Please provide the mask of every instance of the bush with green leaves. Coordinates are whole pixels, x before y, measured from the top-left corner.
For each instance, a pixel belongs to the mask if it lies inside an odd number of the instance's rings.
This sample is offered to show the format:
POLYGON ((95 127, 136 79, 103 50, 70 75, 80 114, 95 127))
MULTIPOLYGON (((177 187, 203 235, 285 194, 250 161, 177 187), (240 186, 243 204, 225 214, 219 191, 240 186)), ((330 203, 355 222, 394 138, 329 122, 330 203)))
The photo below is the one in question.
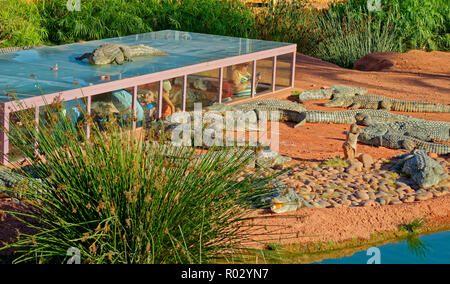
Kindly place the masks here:
POLYGON ((269 1, 266 7, 259 8, 256 13, 257 27, 259 33, 258 37, 267 40, 287 42, 296 43, 298 51, 306 54, 310 54, 320 39, 316 34, 315 25, 315 17, 319 13, 315 10, 310 10, 308 7, 308 0, 280 0, 278 1, 269 1))
POLYGON ((351 5, 347 6, 343 4, 335 4, 316 19, 317 31, 320 31, 319 37, 322 39, 314 51, 314 55, 323 60, 334 63, 342 67, 351 68, 356 60, 372 52, 383 52, 398 51, 400 44, 397 38, 397 27, 391 13, 379 12, 369 12, 366 7, 361 7, 357 10, 353 9, 351 5))
MULTIPOLYGON (((200 157, 195 149, 174 147, 164 142, 150 143, 141 135, 130 135, 129 127, 120 127, 111 120, 102 132, 91 120, 90 138, 86 137, 84 122, 74 123, 61 104, 53 104, 46 107, 40 120, 46 122, 36 126, 32 111, 19 112, 21 123, 11 125, 10 141, 24 153, 32 168, 25 171, 17 170, 27 177, 14 188, 31 212, 26 214, 9 212, 27 224, 36 233, 32 234, 20 234, 18 240, 6 247, 17 248, 16 262, 62 263, 68 261, 67 250, 74 247, 81 252, 81 261, 85 263, 206 263, 219 255, 224 256, 240 248, 240 242, 248 239, 249 227, 241 226, 252 205, 248 201, 266 191, 265 184, 269 178, 257 178, 258 173, 241 178, 241 172, 249 160, 244 149, 229 148, 218 151, 211 150, 200 157), (30 145, 34 145, 34 137, 38 137, 37 153, 30 145), (31 177, 40 177, 41 182, 31 177)), ((86 115, 86 121, 93 119, 86 115)))
POLYGON ((39 10, 34 3, 27 3, 30 1, 22 0, 17 0, 13 1, 1 1, 0 8, 0 47, 21 46, 39 44, 46 41, 47 33, 46 29, 42 25, 42 18, 39 10))
POLYGON ((246 37, 256 36, 253 14, 240 0, 186 0, 182 1, 172 0, 82 0, 81 5, 81 11, 69 11, 66 7, 67 0, 40 0, 39 5, 44 19, 45 27, 48 31, 50 40, 55 43, 69 43, 84 40, 91 40, 123 36, 160 30, 169 29, 224 35, 246 37))

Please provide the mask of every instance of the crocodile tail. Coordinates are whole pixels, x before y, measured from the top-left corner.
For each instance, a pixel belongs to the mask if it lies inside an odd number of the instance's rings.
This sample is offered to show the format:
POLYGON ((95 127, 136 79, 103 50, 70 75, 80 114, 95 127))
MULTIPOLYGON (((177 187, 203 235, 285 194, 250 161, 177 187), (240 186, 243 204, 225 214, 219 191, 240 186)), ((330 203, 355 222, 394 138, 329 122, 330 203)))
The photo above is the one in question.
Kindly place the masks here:
POLYGON ((450 154, 450 146, 446 144, 433 143, 429 142, 423 142, 421 141, 418 145, 417 149, 425 150, 426 151, 430 153, 435 153, 439 155, 445 155, 450 154))

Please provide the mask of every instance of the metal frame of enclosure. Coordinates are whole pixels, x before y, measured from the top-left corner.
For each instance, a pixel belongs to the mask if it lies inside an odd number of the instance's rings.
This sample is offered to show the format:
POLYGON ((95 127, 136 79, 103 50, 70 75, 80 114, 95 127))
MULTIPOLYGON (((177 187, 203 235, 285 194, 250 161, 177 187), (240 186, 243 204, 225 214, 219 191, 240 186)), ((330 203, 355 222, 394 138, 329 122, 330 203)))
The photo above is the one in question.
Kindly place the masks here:
MULTIPOLYGON (((290 82, 290 86, 283 88, 283 90, 294 87, 295 68, 296 62, 296 44, 290 44, 282 47, 216 60, 149 74, 107 82, 95 85, 87 86, 65 91, 27 98, 16 101, 2 102, 1 105, 0 121, 3 129, 9 132, 9 123, 11 113, 20 110, 35 108, 35 119, 38 126, 39 124, 39 107, 56 100, 63 101, 68 101, 76 99, 84 99, 86 103, 86 110, 87 114, 91 114, 91 97, 96 95, 121 89, 131 88, 135 91, 131 92, 133 97, 132 102, 133 114, 136 115, 137 93, 139 85, 159 82, 159 90, 158 105, 162 106, 163 80, 179 77, 183 77, 182 98, 184 111, 186 108, 186 93, 187 79, 188 75, 213 69, 219 69, 218 100, 220 104, 222 101, 222 83, 224 79, 224 69, 228 68, 233 65, 248 62, 252 62, 252 83, 251 98, 255 97, 255 93, 256 61, 263 59, 273 59, 272 74, 272 88, 269 94, 280 90, 276 90, 276 85, 277 57, 281 55, 287 55, 292 54, 292 66, 290 82)), ((0 151, 4 153, 1 157, 0 163, 4 164, 8 162, 9 145, 8 134, 1 129, 0 136, 1 147, 0 151)), ((158 106, 158 116, 161 117, 162 108, 158 106)), ((136 122, 133 122, 133 129, 136 129, 136 122)), ((89 124, 86 131, 89 136, 89 124)))

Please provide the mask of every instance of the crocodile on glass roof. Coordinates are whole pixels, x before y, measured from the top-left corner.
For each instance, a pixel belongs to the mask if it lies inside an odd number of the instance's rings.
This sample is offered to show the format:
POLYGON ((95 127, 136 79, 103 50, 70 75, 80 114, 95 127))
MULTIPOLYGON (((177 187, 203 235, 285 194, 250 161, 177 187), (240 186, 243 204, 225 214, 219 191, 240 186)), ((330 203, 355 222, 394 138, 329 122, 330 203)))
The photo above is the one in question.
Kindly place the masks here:
POLYGON ((286 46, 292 44, 287 43, 248 39, 168 30, 122 37, 56 46, 52 46, 0 55, 0 102, 6 102, 12 100, 5 94, 13 92, 17 99, 21 99, 75 89, 85 86, 100 84, 106 82, 101 80, 101 76, 106 74, 110 76, 110 81, 118 80, 207 62, 286 46), (92 51, 104 43, 139 44, 146 44, 166 52, 170 56, 147 56, 133 58, 133 62, 127 62, 122 65, 115 64, 101 65, 91 65, 86 61, 79 61, 75 58, 92 51), (50 70, 57 64, 59 70, 50 70))

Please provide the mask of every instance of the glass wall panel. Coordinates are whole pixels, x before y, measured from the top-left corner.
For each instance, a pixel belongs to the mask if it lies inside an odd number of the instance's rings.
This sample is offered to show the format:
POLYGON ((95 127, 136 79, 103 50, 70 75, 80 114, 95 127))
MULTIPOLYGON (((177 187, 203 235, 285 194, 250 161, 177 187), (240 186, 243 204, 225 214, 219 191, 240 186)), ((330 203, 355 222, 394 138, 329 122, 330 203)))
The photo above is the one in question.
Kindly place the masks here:
MULTIPOLYGON (((136 116, 138 120, 137 127, 148 125, 152 121, 157 120, 159 115, 159 88, 160 82, 154 82, 138 86, 137 95, 136 116), (138 122, 142 121, 142 123, 138 122)), ((164 110, 160 113, 164 114, 164 110)))
POLYGON ((170 114, 177 111, 181 111, 183 108, 183 91, 184 77, 183 76, 174 78, 164 81, 163 89, 163 106, 167 113, 170 109, 170 114))
POLYGON ((276 90, 277 90, 292 86, 291 85, 293 53, 288 53, 290 54, 286 54, 278 56, 277 55, 276 77, 276 90))
MULTIPOLYGON (((132 116, 133 88, 126 89, 122 89, 97 95, 91 96, 91 114, 94 121, 96 123, 100 126, 100 129, 104 129, 108 123, 113 123, 117 122, 120 126, 129 126, 132 122, 132 116)), ((142 124, 144 117, 143 110, 138 108, 137 107, 136 118, 137 124, 142 124)))
POLYGON ((253 68, 252 66, 252 62, 245 62, 247 63, 238 64, 230 66, 224 68, 224 80, 223 87, 222 102, 227 103, 225 102, 235 101, 251 97, 252 79, 252 72, 253 68))
POLYGON ((186 110, 190 111, 194 110, 194 103, 201 103, 203 108, 211 105, 219 100, 219 69, 211 70, 188 75, 187 78, 186 110))
POLYGON ((272 88, 273 62, 273 58, 266 58, 268 59, 257 60, 256 63, 256 95, 261 95, 266 94, 272 92, 272 88))

